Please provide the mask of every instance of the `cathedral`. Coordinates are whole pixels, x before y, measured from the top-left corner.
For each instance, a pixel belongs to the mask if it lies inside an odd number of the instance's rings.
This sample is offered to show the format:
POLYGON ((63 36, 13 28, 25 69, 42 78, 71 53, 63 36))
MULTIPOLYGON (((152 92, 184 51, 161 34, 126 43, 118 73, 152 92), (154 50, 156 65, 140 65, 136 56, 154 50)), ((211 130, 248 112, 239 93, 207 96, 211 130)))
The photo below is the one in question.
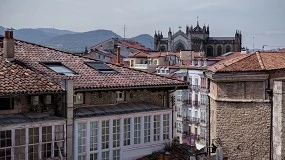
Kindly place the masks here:
POLYGON ((198 20, 196 27, 190 26, 186 26, 186 33, 182 31, 180 26, 178 31, 174 34, 171 32, 171 28, 169 28, 168 37, 163 37, 162 32, 155 32, 154 39, 154 50, 159 51, 179 52, 182 50, 192 50, 198 52, 204 51, 207 57, 213 57, 218 56, 224 53, 231 52, 241 52, 242 38, 241 31, 236 31, 235 36, 233 37, 209 37, 209 26, 206 27, 205 25, 202 27, 199 26, 198 20))

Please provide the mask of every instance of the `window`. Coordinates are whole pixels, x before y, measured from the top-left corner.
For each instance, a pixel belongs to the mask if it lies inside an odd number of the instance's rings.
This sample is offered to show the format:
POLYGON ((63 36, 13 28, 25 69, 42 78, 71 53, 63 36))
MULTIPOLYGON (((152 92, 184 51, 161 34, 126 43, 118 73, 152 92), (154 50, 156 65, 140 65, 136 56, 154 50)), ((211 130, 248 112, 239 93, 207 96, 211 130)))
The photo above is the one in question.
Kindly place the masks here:
POLYGON ((14 108, 13 102, 13 98, 0 98, 0 110, 9 110, 14 108))
POLYGON ((144 142, 147 143, 145 142, 150 142, 150 116, 145 116, 144 119, 144 142))
POLYGON ((44 65, 55 72, 63 75, 72 76, 76 75, 76 73, 67 67, 62 64, 63 63, 57 62, 53 62, 55 63, 44 63, 44 65))
POLYGON ((109 147, 109 120, 103 120, 102 123, 102 139, 101 137, 102 141, 102 149, 108 149, 109 147))
POLYGON ((206 86, 206 78, 202 77, 204 78, 201 78, 201 88, 206 88, 207 84, 206 86))
POLYGON ((169 114, 164 114, 163 117, 163 140, 169 139, 169 114))
POLYGON ((90 122, 90 151, 96 151, 98 148, 98 139, 97 141, 98 135, 98 122, 90 122))
POLYGON ((195 78, 195 85, 198 86, 199 85, 198 81, 200 80, 197 78, 195 78))
POLYGON ((20 160, 25 160, 25 153, 26 137, 26 129, 16 129, 15 132, 15 148, 14 155, 15 159, 20 160))
POLYGON ((114 119, 113 122, 113 148, 119 147, 120 145, 120 119, 114 119))
POLYGON ((28 159, 35 160, 35 159, 39 159, 38 154, 38 145, 29 145, 28 148, 28 159))
POLYGON ((52 127, 50 126, 44 126, 46 127, 42 127, 42 140, 43 144, 42 145, 42 158, 51 158, 51 148, 52 142, 51 144, 52 138, 52 127))
POLYGON ((182 125, 179 121, 177 124, 177 132, 182 133, 182 125))
POLYGON ((104 151, 106 152, 102 152, 102 160, 109 160, 109 151, 104 151))
POLYGON ((165 73, 169 73, 169 69, 164 70, 167 72, 165 73))
POLYGON ((120 91, 116 91, 116 100, 119 101, 124 101, 125 93, 126 92, 120 91))
POLYGON ((140 143, 140 139, 141 133, 140 135, 141 128, 140 130, 141 125, 141 121, 140 123, 141 118, 139 117, 135 117, 134 120, 134 144, 139 144, 140 143))
POLYGON ((85 62, 85 64, 94 69, 99 71, 101 73, 117 73, 114 69, 102 62, 85 62))
POLYGON ((11 158, 11 130, 6 130, 4 131, 0 131, 0 159, 3 160, 10 160, 11 158))
POLYGON ((165 73, 165 70, 163 69, 161 69, 161 73, 165 73))
POLYGON ((120 150, 118 148, 117 150, 113 150, 113 160, 120 160, 120 150))
POLYGON ((45 95, 44 99, 44 103, 47 105, 51 104, 52 102, 52 100, 51 95, 45 95))
POLYGON ((83 104, 84 102, 84 94, 82 93, 76 93, 74 96, 74 104, 83 104))
POLYGON ((134 60, 130 60, 130 67, 133 67, 134 65, 134 60))
POLYGON ((63 149, 64 145, 64 125, 56 125, 55 128, 54 139, 55 137, 54 148, 54 157, 59 157, 60 155, 61 154, 58 152, 62 152, 61 149, 63 149))
POLYGON ((160 69, 157 69, 157 73, 160 73, 160 69))
POLYGON ((154 127, 154 139, 152 140, 156 141, 159 141, 160 136, 159 138, 160 134, 160 115, 154 115, 154 123, 153 121, 154 127))
POLYGON ((157 62, 159 61, 155 60, 153 62, 154 65, 157 65, 157 62))
POLYGON ((129 145, 130 145, 130 118, 125 118, 124 121, 124 146, 129 145))
POLYGON ((93 153, 91 154, 90 155, 90 160, 98 160, 98 153, 93 153))
POLYGON ((39 143, 39 128, 37 127, 33 128, 29 128, 29 144, 32 144, 39 143))
POLYGON ((189 76, 189 82, 191 86, 192 84, 192 78, 193 77, 189 76))
POLYGON ((85 156, 86 152, 86 132, 87 130, 86 123, 78 123, 78 150, 79 156, 78 154, 79 158, 78 156, 79 160, 81 158, 79 157, 85 156))
POLYGON ((31 104, 34 105, 39 105, 39 96, 31 96, 31 104))

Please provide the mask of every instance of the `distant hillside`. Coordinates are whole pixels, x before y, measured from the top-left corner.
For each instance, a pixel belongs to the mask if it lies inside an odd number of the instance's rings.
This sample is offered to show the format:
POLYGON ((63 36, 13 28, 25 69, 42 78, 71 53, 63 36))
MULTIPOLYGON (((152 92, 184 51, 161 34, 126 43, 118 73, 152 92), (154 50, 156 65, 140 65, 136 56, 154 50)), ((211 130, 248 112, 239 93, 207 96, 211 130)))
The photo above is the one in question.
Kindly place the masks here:
MULTIPOLYGON (((65 30, 61 30, 49 28, 40 28, 36 29, 28 28, 25 28, 21 29, 15 29, 14 32, 14 37, 17 39, 26 41, 39 44, 43 44, 43 42, 53 37, 58 36, 60 35, 70 33, 68 34, 75 33, 75 32, 65 30)), ((3 35, 4 35, 5 28, 1 26, 0 27, 0 34, 3 35)))
POLYGON ((84 51, 84 50, 86 46, 89 48, 94 45, 108 39, 117 37, 121 38, 120 36, 113 32, 108 30, 94 30, 96 31, 82 32, 84 33, 66 34, 54 37, 48 40, 43 42, 44 45, 51 47, 69 51, 73 52, 77 52, 84 51))
POLYGON ((147 47, 148 48, 153 49, 154 47, 154 41, 153 37, 147 34, 143 34, 139 35, 135 37, 131 38, 131 40, 138 42, 143 45, 147 47))
MULTIPOLYGON (((42 45, 61 50, 72 52, 80 52, 84 51, 86 45, 88 48, 99 43, 108 39, 117 37, 121 38, 120 36, 113 32, 109 30, 102 30, 104 29, 80 33, 67 30, 62 30, 51 28, 39 28, 35 29, 29 28, 24 28, 22 29, 14 30, 14 37, 17 39, 42 45)), ((147 34, 142 34, 137 36, 129 39, 140 43, 148 48, 153 49, 153 37, 147 34)), ((0 35, 4 35, 5 28, 0 25, 0 35)))

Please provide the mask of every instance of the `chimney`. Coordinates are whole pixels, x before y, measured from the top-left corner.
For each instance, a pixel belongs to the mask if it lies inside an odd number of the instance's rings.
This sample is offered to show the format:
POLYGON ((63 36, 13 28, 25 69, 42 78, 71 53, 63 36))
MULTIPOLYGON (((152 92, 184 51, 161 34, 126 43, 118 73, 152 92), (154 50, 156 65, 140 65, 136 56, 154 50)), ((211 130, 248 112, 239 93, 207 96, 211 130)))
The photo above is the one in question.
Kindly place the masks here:
POLYGON ((120 46, 117 46, 117 64, 120 65, 121 65, 120 60, 121 56, 120 55, 120 46))
POLYGON ((14 59, 14 46, 13 31, 11 29, 7 29, 5 32, 5 36, 3 42, 3 59, 9 61, 13 61, 14 59))

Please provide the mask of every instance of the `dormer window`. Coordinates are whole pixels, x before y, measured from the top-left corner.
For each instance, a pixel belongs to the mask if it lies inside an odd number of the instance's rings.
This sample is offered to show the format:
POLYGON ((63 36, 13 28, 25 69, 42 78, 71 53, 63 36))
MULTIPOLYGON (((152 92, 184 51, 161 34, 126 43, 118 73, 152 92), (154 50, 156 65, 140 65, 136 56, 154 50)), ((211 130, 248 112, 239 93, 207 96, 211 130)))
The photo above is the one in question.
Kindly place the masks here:
POLYGON ((83 104, 84 102, 84 94, 82 93, 76 93, 74 96, 74 104, 83 104))
POLYGON ((39 96, 31 96, 31 104, 35 106, 35 105, 39 105, 39 96))
POLYGON ((76 75, 76 73, 67 67, 62 64, 63 63, 57 62, 52 62, 50 63, 43 63, 44 65, 55 72, 59 74, 70 76, 72 76, 76 75))

